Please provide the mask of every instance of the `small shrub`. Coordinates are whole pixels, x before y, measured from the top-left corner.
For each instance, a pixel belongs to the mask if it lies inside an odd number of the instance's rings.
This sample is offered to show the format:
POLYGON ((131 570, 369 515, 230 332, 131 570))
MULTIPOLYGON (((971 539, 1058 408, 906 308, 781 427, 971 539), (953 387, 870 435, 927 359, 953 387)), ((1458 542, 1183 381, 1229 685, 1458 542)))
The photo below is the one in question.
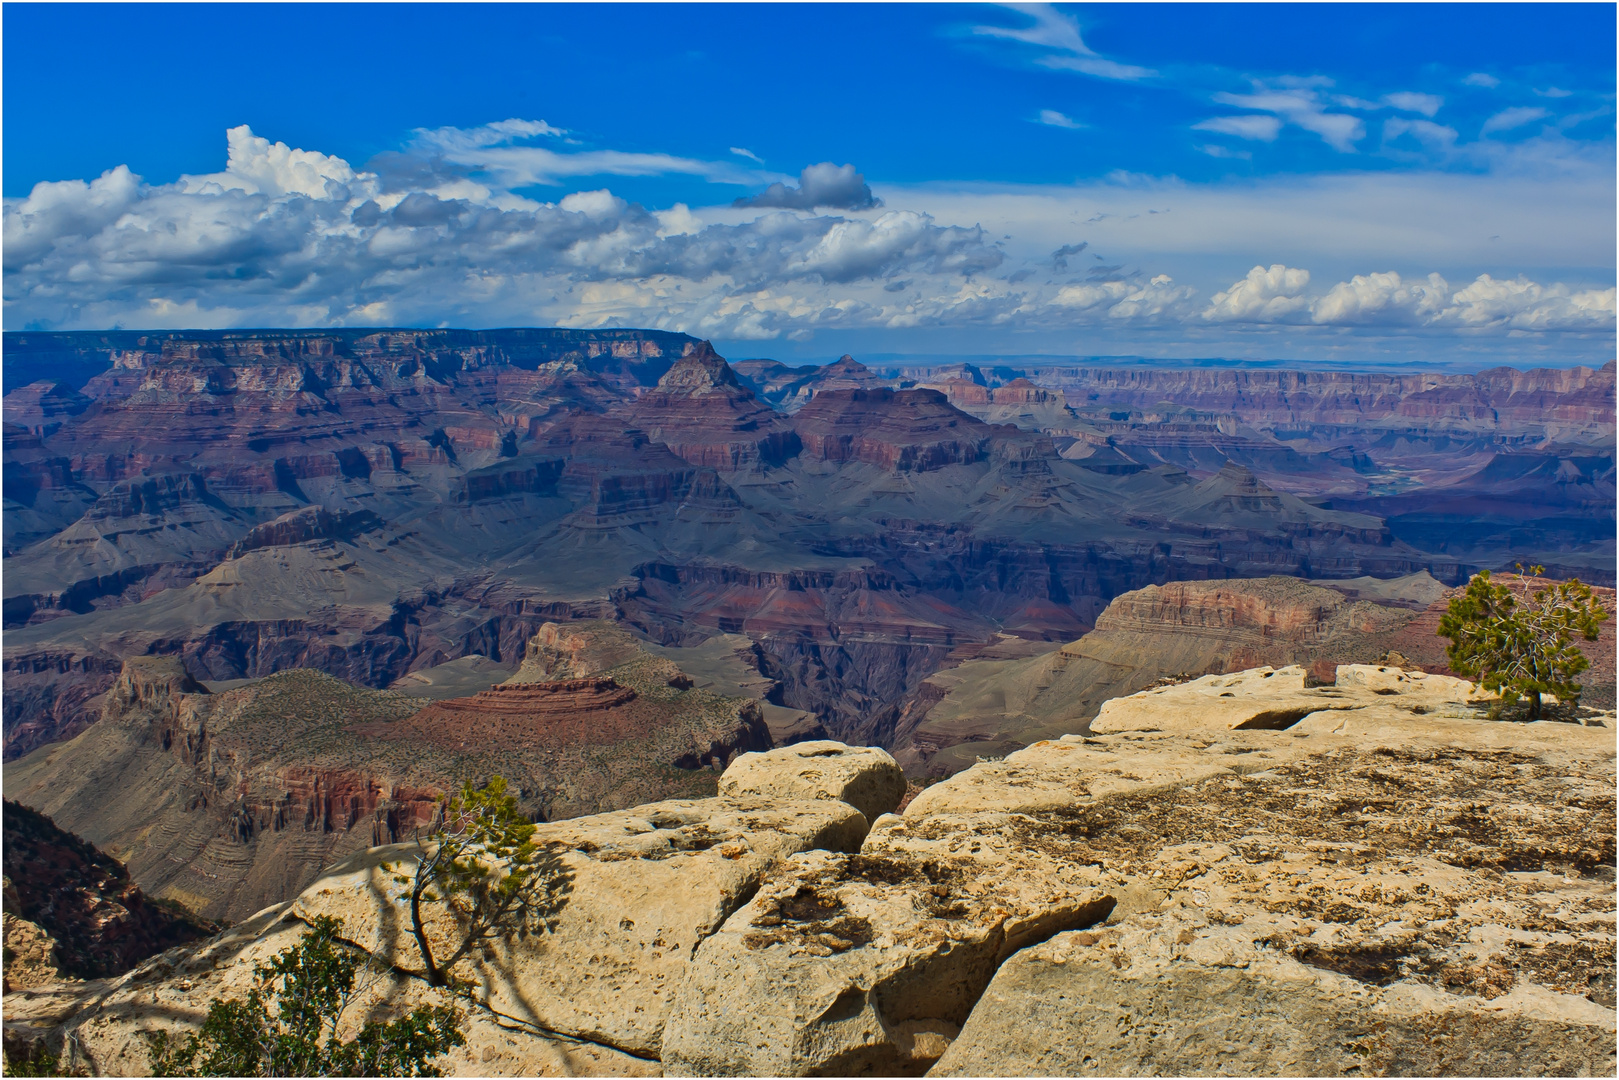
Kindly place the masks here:
POLYGON ((318 916, 300 942, 255 969, 255 982, 245 1000, 213 1000, 200 1031, 179 1041, 166 1032, 147 1032, 154 1076, 441 1076, 441 1071, 428 1062, 465 1042, 460 1011, 446 1006, 424 1006, 391 1023, 367 1022, 352 1041, 340 1041, 337 1031, 343 1015, 359 994, 381 977, 368 956, 337 941, 341 921, 318 916), (359 977, 369 970, 374 976, 362 984, 359 977))

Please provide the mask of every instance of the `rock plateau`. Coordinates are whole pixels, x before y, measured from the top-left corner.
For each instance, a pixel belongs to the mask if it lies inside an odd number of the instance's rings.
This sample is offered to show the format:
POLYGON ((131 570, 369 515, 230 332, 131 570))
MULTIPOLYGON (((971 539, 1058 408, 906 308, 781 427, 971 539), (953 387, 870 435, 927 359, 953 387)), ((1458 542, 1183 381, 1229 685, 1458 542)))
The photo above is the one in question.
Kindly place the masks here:
MULTIPOLYGON (((817 743, 738 759, 715 797, 658 802, 539 826, 554 882, 543 925, 468 962, 469 1043, 442 1061, 450 1075, 1153 1075, 1609 1075, 1614 1070, 1614 716, 1587 712, 1581 723, 1496 722, 1470 683, 1375 666, 1342 665, 1332 686, 1304 687, 1302 670, 1255 669, 1221 676, 1229 705, 1210 711, 1208 682, 1165 687, 1110 702, 1111 733, 1050 738, 927 787, 897 814, 898 768, 879 751, 817 743)), ((210 998, 240 993, 254 963, 289 945, 316 914, 340 915, 352 943, 394 966, 367 994, 365 1015, 386 1016, 441 996, 414 977, 414 946, 394 916, 397 886, 379 864, 419 855, 401 844, 355 852, 300 892, 201 945, 172 949, 114 981, 5 998, 8 1033, 66 1051, 69 1065, 108 1075, 146 1071, 144 1031, 195 1026, 210 998)), ((441 920, 429 930, 444 940, 457 928, 441 920)))

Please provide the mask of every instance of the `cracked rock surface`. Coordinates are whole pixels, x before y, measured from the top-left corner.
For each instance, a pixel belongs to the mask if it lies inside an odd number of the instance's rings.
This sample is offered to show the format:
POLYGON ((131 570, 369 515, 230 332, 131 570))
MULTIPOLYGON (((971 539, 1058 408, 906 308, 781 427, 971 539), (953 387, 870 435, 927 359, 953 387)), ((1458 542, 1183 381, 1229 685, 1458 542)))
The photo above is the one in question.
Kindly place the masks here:
MULTIPOLYGON (((503 944, 466 966, 475 983, 471 1045, 443 1063, 449 1074, 894 1075, 1612 1075, 1615 1070, 1615 718, 1587 712, 1580 724, 1491 722, 1470 689, 1384 670, 1341 671, 1337 687, 1278 686, 1277 698, 1333 689, 1286 728, 1233 724, 1234 706, 1201 709, 1210 687, 1191 683, 1123 698, 1117 712, 1137 719, 1114 733, 1046 740, 926 788, 899 813, 869 818, 840 799, 754 794, 667 802, 541 826, 561 900, 541 931, 503 944)), ((73 1035, 94 1071, 137 1074, 146 1067, 139 1029, 196 1024, 211 998, 239 991, 254 961, 284 948, 315 913, 342 914, 356 944, 397 965, 374 992, 376 1010, 402 1010, 434 993, 408 974, 415 957, 378 866, 401 856, 399 847, 373 850, 336 866, 292 904, 270 909, 199 948, 172 951, 114 982, 7 1003, 7 1023, 73 1035)), ((802 764, 799 746, 769 752, 752 772, 791 777, 802 764)), ((1285 672, 1239 678, 1250 711, 1275 710, 1264 694, 1285 672)))

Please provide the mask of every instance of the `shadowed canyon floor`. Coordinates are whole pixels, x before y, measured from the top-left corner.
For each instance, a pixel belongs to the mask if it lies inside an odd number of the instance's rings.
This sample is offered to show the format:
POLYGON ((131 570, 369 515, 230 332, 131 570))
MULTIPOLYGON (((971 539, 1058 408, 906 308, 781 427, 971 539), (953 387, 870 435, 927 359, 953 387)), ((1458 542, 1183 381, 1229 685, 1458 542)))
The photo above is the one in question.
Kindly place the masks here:
POLYGON ((664 648, 714 648, 712 685, 764 684, 762 709, 773 728, 900 747, 925 680, 967 650, 1006 640, 1074 642, 1118 595, 1155 584, 1275 575, 1337 580, 1428 574, 1446 585, 1519 559, 1612 585, 1614 368, 1413 376, 1223 371, 944 368, 875 372, 849 358, 817 368, 722 360, 704 341, 653 330, 387 330, 5 335, 4 752, 7 761, 90 727, 128 658, 178 656, 193 679, 224 684, 306 667, 369 689, 484 691, 482 664, 510 672, 545 621, 618 619, 664 648))
MULTIPOLYGON (((1331 684, 1308 687, 1305 669, 1258 667, 1110 700, 1090 733, 1047 739, 929 786, 896 814, 904 779, 884 751, 816 741, 738 757, 711 798, 669 800, 539 826, 558 885, 545 927, 468 959, 468 1045, 441 1060, 450 1075, 1610 1075, 1614 1068, 1614 714, 1587 709, 1573 722, 1514 723, 1490 719, 1490 698, 1462 680, 1394 667, 1341 664, 1331 684)), ((414 943, 396 916, 399 885, 381 864, 420 857, 413 844, 357 851, 301 891, 201 945, 173 949, 114 980, 37 986, 5 996, 7 1047, 43 1046, 100 1075, 147 1071, 145 1031, 194 1028, 212 997, 240 994, 255 964, 287 947, 317 915, 341 916, 348 940, 389 964, 390 975, 367 990, 360 1013, 380 1019, 446 996, 419 981, 414 943)), ((531 675, 550 674, 558 658, 614 649, 610 641, 575 648, 556 635, 536 648, 531 675)), ((445 944, 459 929, 442 918, 427 931, 445 944)))

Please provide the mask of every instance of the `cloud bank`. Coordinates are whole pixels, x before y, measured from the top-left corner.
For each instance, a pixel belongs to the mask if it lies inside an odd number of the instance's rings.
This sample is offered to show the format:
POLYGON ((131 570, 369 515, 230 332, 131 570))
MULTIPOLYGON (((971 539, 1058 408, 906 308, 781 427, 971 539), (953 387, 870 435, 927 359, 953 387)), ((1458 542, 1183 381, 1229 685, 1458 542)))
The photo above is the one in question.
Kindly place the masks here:
MULTIPOLYGON (((1112 211, 1089 218, 1097 237, 1135 236, 1137 266, 1077 239, 1052 249, 1047 223, 1071 210, 1014 225, 986 217, 990 202, 967 203, 961 212, 924 212, 910 193, 896 188, 902 206, 885 206, 852 164, 805 167, 796 186, 754 171, 742 174, 761 192, 728 205, 648 210, 601 187, 543 200, 529 193, 567 179, 673 173, 736 180, 739 163, 574 148, 567 132, 540 121, 508 120, 478 128, 418 130, 402 149, 358 168, 338 157, 270 141, 241 126, 229 130, 224 170, 150 185, 121 165, 90 181, 48 182, 4 204, 6 326, 49 328, 382 325, 624 325, 666 328, 726 339, 798 339, 823 329, 997 328, 1056 332, 1111 327, 1256 333, 1271 327, 1444 331, 1456 335, 1611 333, 1615 324, 1615 292, 1485 273, 1457 288, 1437 273, 1411 277, 1375 264, 1335 282, 1278 262, 1206 292, 1165 272, 1152 238, 1171 237, 1184 246, 1197 219, 1169 214, 1165 204, 1122 216, 1135 232, 1113 232, 1112 211)), ((1254 138, 1286 111, 1272 99, 1276 111, 1251 119, 1254 138)), ((1430 103, 1412 98, 1397 106, 1420 117, 1430 103)), ((1168 202, 1170 192, 1143 189, 1141 199, 1168 202)), ((1315 115, 1299 105, 1287 123, 1315 115)))

